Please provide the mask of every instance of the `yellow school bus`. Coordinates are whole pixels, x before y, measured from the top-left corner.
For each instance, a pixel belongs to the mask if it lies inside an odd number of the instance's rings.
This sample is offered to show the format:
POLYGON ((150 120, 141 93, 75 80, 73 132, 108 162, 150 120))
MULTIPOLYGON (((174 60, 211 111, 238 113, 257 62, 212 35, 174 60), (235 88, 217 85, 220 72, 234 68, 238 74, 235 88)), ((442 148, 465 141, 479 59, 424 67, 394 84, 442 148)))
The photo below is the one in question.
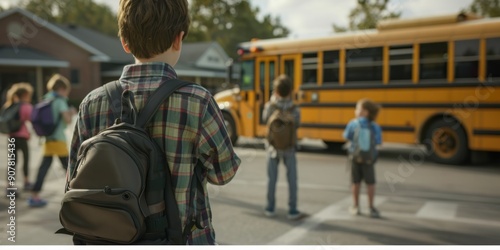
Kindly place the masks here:
POLYGON ((240 136, 249 137, 264 137, 266 130, 261 115, 265 102, 269 100, 272 93, 272 82, 280 74, 285 74, 292 78, 294 85, 294 102, 300 106, 302 115, 298 138, 322 139, 329 147, 343 143, 342 133, 346 125, 354 116, 355 103, 362 98, 369 98, 381 104, 382 109, 376 121, 382 126, 384 142, 388 142, 426 145, 431 159, 437 162, 451 164, 460 164, 468 159, 471 151, 500 151, 500 18, 479 18, 472 15, 461 14, 409 20, 386 21, 379 24, 376 30, 362 31, 311 39, 284 39, 254 40, 240 44, 239 50, 241 70, 238 88, 219 93, 215 97, 222 111, 233 142, 240 136))

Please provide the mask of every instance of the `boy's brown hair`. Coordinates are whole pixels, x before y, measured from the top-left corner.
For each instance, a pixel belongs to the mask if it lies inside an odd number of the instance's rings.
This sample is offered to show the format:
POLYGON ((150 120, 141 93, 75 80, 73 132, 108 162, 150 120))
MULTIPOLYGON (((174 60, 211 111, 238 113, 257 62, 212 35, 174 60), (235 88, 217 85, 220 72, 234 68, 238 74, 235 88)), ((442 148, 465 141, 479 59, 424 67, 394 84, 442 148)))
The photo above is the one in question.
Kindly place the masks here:
POLYGON ((71 85, 68 79, 65 77, 59 74, 54 74, 49 80, 47 84, 47 90, 52 91, 56 91, 60 89, 70 89, 71 85))
POLYGON ((149 59, 166 51, 171 47, 176 37, 184 30, 184 35, 183 40, 187 36, 190 23, 187 0, 120 0, 118 15, 119 36, 127 45, 133 55, 137 58, 149 59))
POLYGON ((274 87, 274 89, 280 97, 288 97, 292 91, 292 83, 289 77, 288 76, 283 74, 276 78, 273 83, 274 87))
POLYGON ((358 105, 361 105, 361 108, 367 111, 368 113, 368 117, 367 117, 369 121, 373 121, 376 120, 378 114, 380 109, 381 109, 381 106, 378 104, 369 99, 365 98, 358 101, 358 105))

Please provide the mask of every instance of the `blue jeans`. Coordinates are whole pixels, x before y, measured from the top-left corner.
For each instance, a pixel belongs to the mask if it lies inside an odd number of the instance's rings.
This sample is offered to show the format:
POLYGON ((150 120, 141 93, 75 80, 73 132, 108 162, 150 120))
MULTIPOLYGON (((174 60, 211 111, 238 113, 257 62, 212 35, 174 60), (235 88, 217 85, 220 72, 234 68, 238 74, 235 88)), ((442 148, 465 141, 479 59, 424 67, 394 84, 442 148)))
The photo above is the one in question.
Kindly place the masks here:
POLYGON ((275 196, 276 186, 278 174, 278 170, 280 159, 283 159, 285 165, 287 170, 287 178, 289 190, 289 214, 296 214, 300 212, 297 209, 297 168, 296 155, 295 148, 291 150, 272 152, 268 151, 267 157, 268 159, 268 178, 267 203, 266 210, 269 211, 274 212, 275 208, 275 196))

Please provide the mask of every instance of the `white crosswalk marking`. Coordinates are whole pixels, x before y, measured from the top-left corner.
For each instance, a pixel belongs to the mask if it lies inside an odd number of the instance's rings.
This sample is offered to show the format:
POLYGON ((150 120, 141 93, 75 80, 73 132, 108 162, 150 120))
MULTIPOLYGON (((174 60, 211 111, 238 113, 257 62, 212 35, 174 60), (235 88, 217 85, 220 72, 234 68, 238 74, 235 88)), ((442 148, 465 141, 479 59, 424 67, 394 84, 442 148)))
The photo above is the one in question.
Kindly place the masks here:
POLYGON ((451 220, 455 218, 457 212, 458 206, 456 203, 442 202, 428 201, 430 202, 426 202, 424 206, 417 212, 416 216, 420 218, 434 219, 447 220, 451 220))
MULTIPOLYGON (((274 245, 285 245, 294 244, 298 242, 312 229, 326 221, 333 220, 349 220, 353 218, 348 212, 348 208, 352 203, 352 198, 353 197, 349 196, 345 198, 335 203, 334 203, 308 218, 301 224, 295 227, 279 237, 267 244, 274 245)), ((360 208, 368 208, 367 197, 366 195, 360 195, 360 208)), ((381 196, 377 196, 375 200, 375 207, 385 202, 388 198, 381 196)))

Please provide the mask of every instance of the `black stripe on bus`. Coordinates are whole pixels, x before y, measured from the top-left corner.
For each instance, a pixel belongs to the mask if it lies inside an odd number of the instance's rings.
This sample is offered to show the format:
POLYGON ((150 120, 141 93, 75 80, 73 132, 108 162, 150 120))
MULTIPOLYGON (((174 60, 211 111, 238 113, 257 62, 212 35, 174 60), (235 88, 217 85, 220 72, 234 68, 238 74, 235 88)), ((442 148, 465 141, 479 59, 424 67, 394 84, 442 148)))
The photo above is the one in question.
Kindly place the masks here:
MULTIPOLYGON (((439 108, 464 109, 487 108, 500 108, 500 104, 482 103, 475 103, 466 102, 462 103, 379 103, 384 108, 439 108)), ((354 108, 356 105, 356 103, 335 103, 301 103, 300 106, 306 108, 312 107, 317 108, 354 108)))
POLYGON ((456 83, 421 83, 415 84, 411 83, 399 84, 389 84, 385 85, 377 81, 378 82, 354 83, 345 83, 344 85, 332 84, 324 84, 321 86, 314 84, 302 84, 300 87, 301 90, 327 90, 350 89, 391 89, 420 88, 452 88, 475 87, 500 87, 500 82, 492 82, 482 83, 478 82, 456 83))
POLYGON ((500 136, 500 130, 489 130, 475 129, 473 132, 474 135, 485 135, 496 136, 500 136))
MULTIPOLYGON (((348 125, 344 124, 321 124, 305 123, 301 123, 300 126, 302 128, 306 128, 327 129, 344 129, 348 125)), ((381 126, 381 127, 383 131, 404 132, 414 132, 415 128, 414 127, 404 126, 381 126)))

